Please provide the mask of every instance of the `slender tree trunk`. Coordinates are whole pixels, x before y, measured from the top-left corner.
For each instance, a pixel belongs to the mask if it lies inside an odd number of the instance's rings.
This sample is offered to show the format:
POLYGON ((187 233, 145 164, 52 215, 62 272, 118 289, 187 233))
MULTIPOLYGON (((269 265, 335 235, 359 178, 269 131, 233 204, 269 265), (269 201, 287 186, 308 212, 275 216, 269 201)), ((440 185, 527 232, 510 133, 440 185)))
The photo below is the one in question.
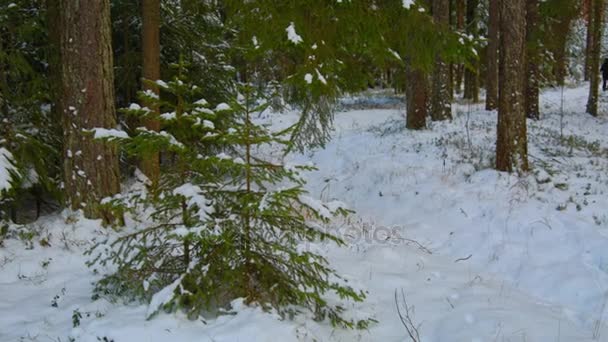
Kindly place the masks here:
POLYGON ((593 39, 593 31, 592 27, 594 19, 593 17, 593 9, 594 5, 593 4, 594 0, 585 0, 585 6, 587 9, 587 14, 586 18, 587 22, 586 45, 585 57, 584 76, 584 81, 590 81, 590 77, 593 72, 590 72, 591 65, 590 65, 593 53, 592 48, 594 44, 593 39))
POLYGON ((497 137, 496 166, 497 170, 512 172, 522 172, 528 170, 526 119, 524 101, 525 49, 526 25, 526 0, 500 1, 500 32, 501 36, 500 57, 499 94, 499 103, 497 137))
POLYGON ((498 107, 498 77, 499 73, 498 69, 499 51, 499 26, 500 22, 499 13, 499 4, 500 0, 489 0, 489 15, 488 34, 487 57, 486 86, 486 110, 496 110, 498 107))
POLYGON ((60 48, 61 54, 63 91, 61 106, 63 113, 64 148, 63 153, 65 194, 73 210, 82 209, 87 218, 102 218, 105 223, 111 223, 115 219, 112 214, 101 209, 99 203, 101 199, 120 192, 120 180, 117 148, 109 144, 95 140, 84 131, 99 127, 106 128, 116 128, 114 101, 114 83, 110 20, 110 7, 109 0, 58 0, 61 8, 60 48))
MULTIPOLYGON (((434 121, 449 120, 452 118, 451 97, 449 83, 450 79, 449 66, 440 56, 437 56, 433 73, 432 91, 431 98, 431 116, 434 121)), ((449 29, 449 19, 450 15, 449 10, 450 9, 449 0, 433 0, 432 5, 434 19, 436 23, 445 29, 449 29)))
MULTIPOLYGON (((464 81, 465 85, 464 94, 464 98, 477 102, 479 101, 479 60, 476 59, 471 62, 472 67, 466 68, 464 74, 464 81)), ((479 33, 477 25, 477 11, 479 4, 479 0, 467 0, 466 8, 467 32, 471 35, 477 37, 479 33)))
POLYGON ((49 77, 51 85, 50 90, 52 103, 51 110, 51 114, 57 127, 58 133, 61 133, 61 129, 60 125, 62 114, 61 104, 62 86, 61 69, 60 48, 61 40, 60 23, 61 25, 60 16, 59 0, 47 0, 46 5, 47 25, 50 45, 48 47, 49 77))
POLYGON ((406 127, 409 129, 420 130, 426 128, 426 120, 428 113, 428 84, 427 75, 422 71, 420 71, 408 66, 406 72, 407 76, 406 83, 406 104, 407 108, 406 119, 406 127))
MULTIPOLYGON (((143 78, 154 82, 160 79, 160 40, 159 36, 160 20, 160 0, 143 0, 143 31, 142 35, 143 39, 142 45, 143 51, 143 78)), ((158 182, 160 175, 160 158, 159 153, 150 153, 142 157, 141 166, 143 172, 151 181, 154 188, 158 182)), ((160 131, 160 123, 158 119, 154 118, 145 121, 146 128, 155 131, 160 131)), ((159 93, 159 87, 149 82, 143 82, 145 90, 151 91, 158 95, 159 93)), ((155 116, 159 116, 159 108, 151 104, 145 104, 154 112, 155 116)))
MULTIPOLYGON (((129 77, 132 75, 133 71, 132 63, 127 62, 124 69, 125 87, 124 93, 125 99, 125 105, 128 106, 132 103, 134 96, 138 89, 136 80, 134 83, 135 77, 129 77)), ((122 36, 124 52, 124 56, 130 56, 131 52, 130 36, 129 23, 128 17, 126 14, 122 21, 122 36)))
POLYGON ((553 36, 553 44, 551 50, 555 60, 553 67, 553 75, 557 85, 564 85, 568 70, 566 53, 568 37, 572 28, 572 23, 577 16, 581 9, 579 1, 574 1, 567 9, 567 10, 555 17, 551 18, 549 30, 553 36))
POLYGON ((539 49, 538 32, 539 10, 539 0, 527 0, 526 5, 527 14, 526 15, 526 79, 526 114, 528 118, 540 120, 539 97, 539 77, 540 73, 539 66, 539 49))
MULTIPOLYGON (((456 30, 460 32, 464 32, 465 28, 465 0, 454 0, 456 3, 456 30)), ((455 85, 454 87, 457 94, 460 94, 462 91, 462 86, 465 68, 463 64, 455 64, 454 77, 455 85)))
POLYGON ((603 23, 602 17, 603 19, 604 0, 592 0, 590 11, 590 21, 587 29, 592 33, 591 44, 589 51, 590 55, 588 57, 589 75, 590 83, 589 94, 586 111, 593 116, 598 116, 599 81, 600 58, 603 23))
MULTIPOLYGON (((0 127, 0 133, 2 133, 3 140, 8 140, 6 137, 10 134, 11 130, 9 125, 11 121, 10 119, 9 121, 10 115, 7 99, 9 95, 8 69, 7 62, 5 58, 0 58, 0 119, 3 124, 0 127), (5 122, 9 124, 4 124, 5 122)), ((4 32, 0 31, 0 56, 7 54, 5 45, 7 44, 6 39, 3 35, 4 32)), ((6 141, 6 144, 9 145, 10 141, 6 141)))

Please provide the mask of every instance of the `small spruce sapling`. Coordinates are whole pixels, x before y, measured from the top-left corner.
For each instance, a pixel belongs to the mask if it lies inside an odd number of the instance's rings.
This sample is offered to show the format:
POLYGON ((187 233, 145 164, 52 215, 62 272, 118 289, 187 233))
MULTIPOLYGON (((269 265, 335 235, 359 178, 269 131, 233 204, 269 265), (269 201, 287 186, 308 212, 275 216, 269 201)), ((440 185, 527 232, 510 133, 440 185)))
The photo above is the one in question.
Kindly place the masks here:
MULTIPOLYGON (((252 121, 252 116, 267 109, 268 101, 260 105, 251 86, 241 86, 239 95, 229 104, 220 104, 213 110, 203 101, 191 96, 197 88, 178 80, 160 84, 164 91, 172 95, 173 103, 164 102, 147 93, 142 94, 144 102, 159 101, 160 108, 171 109, 162 115, 162 132, 141 131, 134 137, 121 140, 126 150, 136 154, 145 152, 152 148, 169 151, 174 155, 165 163, 156 195, 147 197, 146 201, 154 208, 150 225, 121 233, 120 237, 97 246, 90 253, 94 256, 90 264, 115 265, 117 271, 102 279, 97 285, 97 294, 112 294, 150 300, 149 317, 160 311, 185 311, 192 320, 203 314, 224 312, 234 300, 241 298, 247 304, 275 310, 284 317, 292 317, 307 309, 319 320, 328 319, 335 326, 366 328, 371 320, 354 321, 343 317, 343 306, 329 304, 325 296, 332 291, 342 300, 362 301, 365 296, 350 287, 330 268, 326 259, 306 249, 309 243, 328 240, 343 246, 343 241, 323 228, 335 216, 349 213, 338 203, 322 203, 307 196, 299 172, 313 169, 309 166, 290 166, 268 157, 268 150, 288 150, 291 128, 276 133, 252 121)), ((132 104, 130 113, 147 116, 147 109, 132 104)))

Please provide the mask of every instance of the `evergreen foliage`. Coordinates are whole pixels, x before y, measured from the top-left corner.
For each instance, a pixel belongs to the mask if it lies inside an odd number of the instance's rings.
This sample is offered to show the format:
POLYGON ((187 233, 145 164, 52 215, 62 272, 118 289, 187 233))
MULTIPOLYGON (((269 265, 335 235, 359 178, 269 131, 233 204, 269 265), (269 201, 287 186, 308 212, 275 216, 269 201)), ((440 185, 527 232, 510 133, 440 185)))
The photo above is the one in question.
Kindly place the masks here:
POLYGON ((459 41, 461 37, 435 25, 432 20, 429 9, 421 3, 407 9, 401 0, 330 2, 317 0, 313 1, 258 1, 252 2, 226 1, 227 23, 237 34, 235 45, 239 46, 245 66, 240 68, 245 79, 264 84, 274 80, 282 83, 282 93, 286 102, 295 106, 301 113, 300 121, 296 127, 292 140, 298 148, 323 146, 330 136, 336 100, 340 94, 364 90, 375 81, 374 77, 379 67, 394 65, 402 72, 405 61, 417 69, 431 70, 437 54, 445 55, 447 61, 471 55, 469 41, 459 41))
POLYGON ((62 136, 58 133, 59 119, 53 116, 50 109, 50 90, 47 59, 50 49, 45 19, 46 12, 39 1, 20 0, 0 8, 0 148, 4 148, 11 155, 12 163, 15 169, 11 172, 13 181, 11 195, 4 194, 5 205, 16 206, 26 197, 32 195, 39 199, 43 196, 59 198, 59 148, 62 136))
MULTIPOLYGON (((189 0, 187 1, 161 1, 161 12, 160 42, 162 47, 160 59, 162 79, 171 79, 176 76, 177 70, 171 66, 174 61, 182 60, 187 74, 192 78, 206 83, 201 91, 209 101, 227 101, 234 88, 234 69, 230 60, 233 48, 230 31, 224 24, 221 4, 215 1, 203 1, 189 0)), ((114 54, 116 74, 117 100, 119 106, 126 106, 134 100, 137 92, 141 87, 142 62, 141 41, 142 32, 141 1, 123 0, 112 0, 114 54)))
MULTIPOLYGON (((338 203, 323 204, 306 196, 299 173, 312 167, 281 164, 281 157, 269 158, 264 151, 264 146, 289 146, 288 136, 292 128, 276 133, 252 121, 252 115, 267 109, 268 101, 257 101, 253 86, 242 86, 240 95, 228 104, 223 103, 210 110, 207 101, 198 98, 201 89, 177 78, 167 83, 159 82, 165 93, 172 94, 175 101, 160 100, 148 93, 141 93, 143 103, 156 102, 162 110, 162 130, 158 133, 140 129, 136 137, 126 138, 121 134, 106 136, 110 140, 119 139, 126 150, 134 155, 155 149, 167 152, 172 156, 165 164, 159 188, 143 197, 141 192, 130 197, 150 207, 152 222, 132 231, 126 231, 118 238, 93 248, 91 265, 115 265, 117 271, 101 279, 96 289, 97 295, 108 294, 151 300, 149 316, 160 310, 170 311, 183 310, 193 319, 202 314, 223 312, 234 299, 242 298, 249 304, 256 303, 266 309, 275 308, 282 316, 291 317, 304 309, 311 310, 319 321, 327 318, 335 325, 364 328, 369 320, 354 321, 343 318, 341 305, 330 305, 324 295, 331 291, 342 299, 361 301, 365 295, 345 285, 329 266, 323 257, 307 250, 307 243, 329 240, 341 246, 343 241, 325 230, 324 225, 335 215, 348 214, 338 203)), ((128 113, 145 117, 148 109, 133 105, 128 113)), ((123 198, 106 200, 117 207, 127 207, 123 198)))

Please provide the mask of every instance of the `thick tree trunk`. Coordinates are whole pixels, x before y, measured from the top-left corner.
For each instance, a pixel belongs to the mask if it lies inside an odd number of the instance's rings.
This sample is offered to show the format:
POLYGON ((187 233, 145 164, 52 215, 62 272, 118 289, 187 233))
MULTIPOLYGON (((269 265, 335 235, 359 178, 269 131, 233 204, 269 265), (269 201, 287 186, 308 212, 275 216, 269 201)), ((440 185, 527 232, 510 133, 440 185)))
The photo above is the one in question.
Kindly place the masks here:
POLYGON ((589 32, 591 32, 591 45, 588 49, 590 54, 588 57, 589 76, 590 82, 589 94, 586 111, 593 116, 598 116, 599 81, 600 58, 603 23, 603 16, 604 0, 592 0, 590 11, 590 21, 588 27, 589 32))
POLYGON ((424 72, 408 67, 406 72, 407 76, 406 83, 406 103, 407 107, 406 120, 406 127, 409 129, 420 130, 426 128, 426 120, 428 112, 428 82, 426 74, 424 72))
POLYGON ((487 57, 486 86, 486 110, 496 110, 498 107, 498 77, 499 73, 498 69, 499 51, 499 26, 500 22, 499 13, 499 4, 500 0, 489 0, 489 15, 488 34, 487 57))
POLYGON ((524 104, 525 45, 526 29, 526 0, 500 1, 500 32, 501 36, 500 57, 499 94, 499 103, 497 137, 496 166, 497 170, 512 172, 528 171, 526 119, 524 104))
MULTIPOLYGON (((451 96, 449 84, 450 80, 449 64, 445 63, 441 57, 437 55, 433 75, 431 100, 431 117, 433 121, 450 120, 452 117, 451 102, 451 96)), ((449 29, 449 19, 450 15, 449 10, 450 9, 449 0, 433 0, 432 4, 433 16, 436 23, 445 29, 449 29)))
POLYGON ((60 46, 62 69, 63 94, 61 103, 64 135, 64 149, 63 153, 65 194, 73 210, 83 209, 87 218, 102 218, 106 224, 114 221, 112 214, 101 209, 99 203, 102 198, 116 194, 120 191, 120 180, 117 149, 109 144, 95 140, 84 131, 97 127, 116 128, 114 101, 113 66, 111 39, 109 0, 59 0, 61 12, 60 46))
MULTIPOLYGON (((143 31, 142 35, 143 39, 142 43, 143 55, 143 78, 154 82, 160 79, 160 40, 159 36, 160 20, 160 0, 143 0, 143 31)), ((154 187, 157 184, 160 176, 160 158, 159 153, 151 153, 142 156, 141 165, 142 171, 151 181, 154 187)), ((151 130, 159 131, 160 127, 160 123, 158 119, 153 118, 145 121, 145 127, 151 130)), ((144 82, 144 89, 159 94, 159 87, 149 82, 144 82)), ((157 117, 159 114, 159 108, 151 104, 146 104, 154 113, 157 117)))
MULTIPOLYGON (((464 98, 477 102, 479 101, 479 61, 477 59, 471 61, 471 67, 465 69, 464 76, 465 89, 464 90, 464 98)), ((466 20, 467 32, 471 35, 477 37, 479 33, 477 25, 477 11, 479 4, 479 0, 467 0, 466 7, 466 20)))
POLYGON ((525 94, 526 100, 526 113, 527 117, 536 120, 540 119, 539 98, 539 78, 540 74, 539 65, 539 42, 538 37, 539 7, 539 0, 527 0, 526 5, 527 14, 526 15, 526 40, 527 44, 526 49, 526 90, 525 94))

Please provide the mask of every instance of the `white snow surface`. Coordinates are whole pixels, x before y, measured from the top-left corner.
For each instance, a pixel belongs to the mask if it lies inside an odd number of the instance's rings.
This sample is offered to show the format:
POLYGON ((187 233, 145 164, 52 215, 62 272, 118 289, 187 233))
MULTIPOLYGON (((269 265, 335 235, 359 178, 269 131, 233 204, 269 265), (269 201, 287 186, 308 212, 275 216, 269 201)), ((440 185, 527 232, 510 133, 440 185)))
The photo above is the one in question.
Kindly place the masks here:
MULTIPOLYGON (((395 307, 395 291, 405 294, 408 304, 415 308, 412 319, 420 326, 421 342, 497 341, 608 341, 606 302, 608 297, 608 123, 606 116, 596 119, 584 113, 587 90, 586 86, 565 90, 563 102, 560 90, 546 90, 541 95, 542 121, 529 122, 530 175, 520 177, 490 170, 495 146, 496 112, 483 111, 483 105, 455 105, 453 122, 432 123, 430 130, 416 132, 403 129, 403 109, 356 110, 337 114, 335 138, 324 148, 291 157, 293 163, 313 162, 319 169, 306 175, 311 198, 327 201, 340 200, 357 212, 347 220, 337 220, 327 227, 348 241, 348 247, 340 248, 326 242, 308 246, 323 254, 352 287, 368 291, 366 302, 345 305, 349 317, 371 317, 379 321, 367 330, 334 329, 326 322, 315 322, 305 314, 292 321, 234 302, 237 314, 190 321, 182 314, 160 314, 147 321, 148 304, 91 301, 92 282, 100 277, 84 265, 83 253, 92 242, 112 233, 96 221, 68 218, 67 213, 46 217, 35 223, 51 247, 36 244, 28 250, 19 239, 4 240, 0 252, 0 341, 67 341, 69 337, 86 342, 105 337, 120 341, 409 341, 395 307), (73 327, 72 315, 75 309, 84 314, 79 327, 73 327), (565 139, 560 140, 560 125, 565 139)), ((260 120, 271 121, 276 128, 287 126, 298 117, 294 113, 264 113, 260 120)))

